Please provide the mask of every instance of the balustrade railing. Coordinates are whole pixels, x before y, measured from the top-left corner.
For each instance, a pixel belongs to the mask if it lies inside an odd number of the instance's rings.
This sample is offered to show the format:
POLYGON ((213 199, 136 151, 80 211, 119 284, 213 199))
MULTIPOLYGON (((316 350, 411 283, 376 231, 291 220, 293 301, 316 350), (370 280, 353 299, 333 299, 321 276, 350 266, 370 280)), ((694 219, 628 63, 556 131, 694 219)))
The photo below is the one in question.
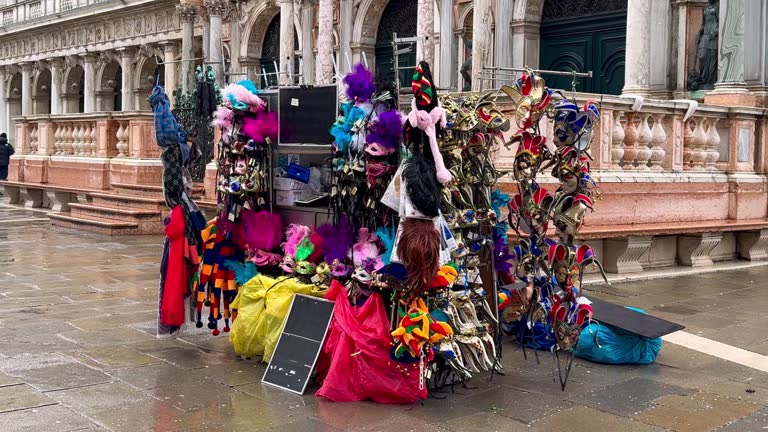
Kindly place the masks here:
MULTIPOLYGON (((764 151, 754 151, 767 146, 758 141, 768 139, 757 133, 767 121, 764 109, 759 108, 694 105, 687 101, 647 101, 639 107, 633 105, 635 100, 605 95, 601 97, 601 123, 592 142, 594 157, 593 170, 638 173, 753 172, 762 172, 768 161, 755 160, 754 154, 765 158, 764 151)), ((497 154, 497 166, 502 169, 511 168, 516 148, 500 148, 497 154)), ((541 124, 543 134, 550 139, 552 135, 551 122, 544 118, 541 124)), ((577 95, 577 102, 594 99, 595 95, 577 95)), ((509 100, 499 99, 499 104, 504 108, 512 109, 509 100)))
POLYGON ((156 158, 159 153, 154 141, 153 131, 152 114, 145 112, 129 112, 127 113, 112 113, 39 115, 15 118, 17 151, 18 155, 38 155, 62 157, 148 158, 156 158))

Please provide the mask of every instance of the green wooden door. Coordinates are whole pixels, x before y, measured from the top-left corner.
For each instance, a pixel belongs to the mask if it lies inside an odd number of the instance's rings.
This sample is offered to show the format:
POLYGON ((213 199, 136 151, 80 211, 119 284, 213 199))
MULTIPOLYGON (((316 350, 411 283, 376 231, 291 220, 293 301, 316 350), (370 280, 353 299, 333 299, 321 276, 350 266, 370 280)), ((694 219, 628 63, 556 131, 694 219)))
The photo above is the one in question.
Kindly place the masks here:
MULTIPOLYGON (((613 13, 546 22, 542 23, 541 36, 540 69, 585 72, 592 70, 594 76, 590 79, 578 79, 576 91, 609 94, 620 94, 624 84, 624 75, 626 32, 626 13, 613 13)), ((570 91, 572 77, 545 76, 549 87, 570 91)))

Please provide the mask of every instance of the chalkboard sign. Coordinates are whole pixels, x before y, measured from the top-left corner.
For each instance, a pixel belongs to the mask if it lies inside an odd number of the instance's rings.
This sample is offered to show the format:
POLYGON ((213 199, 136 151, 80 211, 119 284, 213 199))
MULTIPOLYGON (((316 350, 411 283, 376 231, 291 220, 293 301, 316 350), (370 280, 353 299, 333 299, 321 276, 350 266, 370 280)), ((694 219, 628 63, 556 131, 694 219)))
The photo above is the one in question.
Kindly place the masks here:
POLYGON ((271 385, 299 394, 303 394, 307 385, 318 356, 322 347, 333 313, 334 303, 323 299, 298 294, 293 297, 292 303, 284 323, 281 335, 263 378, 262 382, 271 385))
POLYGON ((338 111, 337 102, 337 86, 323 86, 310 88, 288 87, 279 89, 279 127, 280 131, 279 144, 332 144, 332 139, 329 129, 336 119, 338 111))
POLYGON ((593 318, 599 322, 610 325, 646 338, 654 339, 674 332, 686 328, 682 325, 649 315, 643 314, 612 303, 595 298, 590 298, 591 304, 593 311, 593 318))

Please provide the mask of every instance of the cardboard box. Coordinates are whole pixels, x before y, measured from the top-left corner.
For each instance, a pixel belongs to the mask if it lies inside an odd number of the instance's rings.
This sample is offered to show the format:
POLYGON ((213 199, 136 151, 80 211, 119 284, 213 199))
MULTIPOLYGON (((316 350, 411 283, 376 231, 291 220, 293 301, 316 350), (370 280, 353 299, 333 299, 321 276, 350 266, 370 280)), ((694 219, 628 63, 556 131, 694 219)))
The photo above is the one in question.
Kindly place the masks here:
POLYGON ((288 191, 295 191, 304 190, 308 189, 308 184, 302 183, 302 182, 285 177, 273 177, 273 187, 275 190, 288 191))
POLYGON ((312 192, 309 190, 275 190, 275 204, 283 206, 290 206, 294 205, 296 201, 309 196, 312 192))

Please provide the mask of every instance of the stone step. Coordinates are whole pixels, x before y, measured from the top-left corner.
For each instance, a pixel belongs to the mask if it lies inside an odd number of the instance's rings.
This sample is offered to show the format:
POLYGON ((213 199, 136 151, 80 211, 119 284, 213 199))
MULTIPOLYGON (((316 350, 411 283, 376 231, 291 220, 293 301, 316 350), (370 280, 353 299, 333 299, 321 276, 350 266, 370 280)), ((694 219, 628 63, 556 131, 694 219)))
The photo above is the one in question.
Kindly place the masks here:
MULTIPOLYGON (((146 197, 151 198, 163 198, 163 187, 160 185, 143 185, 120 183, 112 183, 111 185, 114 191, 121 195, 146 197)), ((195 184, 192 191, 193 199, 196 199, 204 194, 204 184, 195 184)))
POLYGON ((163 212, 156 210, 135 209, 107 207, 90 204, 84 204, 76 203, 71 205, 71 211, 70 215, 73 217, 86 219, 91 218, 124 222, 137 223, 139 226, 139 234, 156 234, 163 233, 163 212))
POLYGON ((92 198, 92 204, 96 206, 107 207, 130 210, 151 210, 162 211, 167 210, 164 199, 161 197, 154 198, 125 195, 119 195, 115 193, 92 193, 88 195, 92 198))
POLYGON ((107 235, 134 235, 141 234, 139 228, 139 224, 134 222, 125 222, 99 218, 90 216, 88 217, 74 217, 70 214, 66 213, 51 213, 49 216, 52 226, 56 227, 96 233, 107 235))

